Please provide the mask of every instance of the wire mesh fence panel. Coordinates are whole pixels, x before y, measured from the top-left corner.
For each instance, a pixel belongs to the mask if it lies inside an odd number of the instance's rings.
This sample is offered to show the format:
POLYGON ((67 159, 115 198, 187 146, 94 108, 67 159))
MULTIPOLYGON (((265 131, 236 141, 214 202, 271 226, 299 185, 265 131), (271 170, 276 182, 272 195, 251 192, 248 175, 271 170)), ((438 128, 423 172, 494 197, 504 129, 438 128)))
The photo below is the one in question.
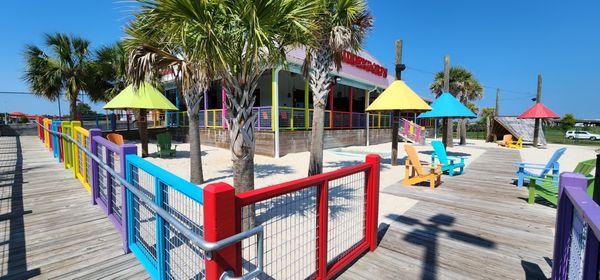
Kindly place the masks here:
POLYGON ((305 110, 303 109, 292 109, 293 113, 293 126, 295 129, 300 128, 305 128, 305 110))
POLYGON ((584 263, 584 258, 586 249, 587 231, 588 226, 576 209, 573 213, 570 241, 570 246, 568 274, 568 279, 583 279, 584 263))
MULTIPOLYGON (((108 185, 110 184, 109 180, 110 174, 104 168, 99 168, 98 173, 98 197, 106 206, 108 203, 108 185)), ((107 148, 97 143, 97 156, 102 162, 107 163, 107 157, 108 159, 107 152, 107 148)))
MULTIPOLYGON (((133 244, 130 245, 135 245, 150 262, 156 266, 157 260, 156 213, 144 204, 141 201, 137 196, 132 196, 132 210, 132 225, 131 232, 133 244)), ((142 192, 149 199, 154 200, 155 196, 154 187, 156 183, 154 177, 137 167, 132 165, 131 168, 131 181, 132 185, 142 192)))
MULTIPOLYGON (((111 212, 116 216, 119 221, 122 217, 123 205, 123 186, 117 179, 113 178, 110 180, 111 186, 111 212)), ((115 170, 121 170, 121 162, 120 155, 116 152, 106 149, 108 153, 108 165, 115 170)))
POLYGON ((206 127, 206 115, 204 110, 200 110, 199 113, 199 127, 202 128, 206 127))
POLYGON ((351 116, 349 112, 340 112, 334 111, 333 114, 333 127, 340 128, 345 128, 350 127, 350 120, 351 116))
POLYGON ((364 128, 366 123, 366 114, 364 113, 352 113, 352 127, 355 128, 364 128))
POLYGON ((366 179, 365 172, 358 172, 329 182, 328 197, 328 215, 327 242, 328 246, 327 251, 327 260, 329 264, 333 263, 345 255, 361 242, 365 240, 366 226, 366 179))
MULTIPOLYGON (((203 279, 205 275, 204 260, 205 258, 204 251, 194 244, 185 236, 180 232, 165 221, 164 227, 165 273, 167 279, 203 279)), ((188 227, 197 235, 201 237, 204 237, 203 224, 203 209, 202 204, 197 201, 174 189, 170 186, 160 181, 161 198, 162 202, 161 207, 165 209, 168 213, 188 227)))
POLYGON ((271 114, 271 107, 259 107, 258 110, 257 115, 257 119, 258 123, 257 126, 262 130, 266 129, 270 129, 272 128, 271 121, 272 123, 271 114))
POLYGON ((217 127, 222 128, 223 126, 223 117, 222 110, 219 110, 215 111, 215 118, 216 120, 214 125, 217 127))
MULTIPOLYGON (((264 226, 264 271, 257 279, 305 279, 311 277, 316 271, 316 263, 315 259, 317 244, 317 204, 316 200, 318 187, 313 186, 255 203, 244 207, 242 213, 242 224, 247 226, 260 225, 264 226)), ((254 269, 256 262, 256 237, 252 237, 242 241, 242 246, 243 269, 245 273, 254 269)))
POLYGON ((291 128, 292 120, 292 109, 291 109, 280 107, 279 112, 279 127, 284 129, 288 129, 291 128))

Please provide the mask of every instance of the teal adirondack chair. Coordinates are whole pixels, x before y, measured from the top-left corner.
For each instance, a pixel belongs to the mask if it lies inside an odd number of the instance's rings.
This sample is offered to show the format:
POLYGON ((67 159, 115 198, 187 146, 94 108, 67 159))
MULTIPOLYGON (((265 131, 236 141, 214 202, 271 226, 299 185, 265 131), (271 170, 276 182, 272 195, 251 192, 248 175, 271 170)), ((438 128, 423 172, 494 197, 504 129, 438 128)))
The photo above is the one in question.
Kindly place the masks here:
POLYGON ((171 134, 167 133, 161 133, 156 136, 157 138, 158 155, 162 158, 164 156, 175 156, 176 152, 176 149, 177 145, 172 145, 172 139, 171 134))
MULTIPOLYGON (((556 180, 553 178, 558 175, 546 174, 546 178, 539 178, 531 177, 528 187, 529 191, 529 198, 528 200, 529 204, 534 204, 536 195, 543 198, 554 205, 557 205, 557 198, 559 186, 556 180)), ((579 163, 573 171, 573 172, 582 174, 582 175, 586 176, 588 182, 587 189, 588 195, 593 196, 594 188, 594 181, 595 179, 592 173, 596 165, 596 159, 590 159, 579 163)))
POLYGON ((451 176, 463 174, 465 165, 464 161, 465 157, 460 157, 448 156, 446 152, 444 144, 440 141, 435 140, 431 142, 431 144, 434 150, 432 154, 431 160, 431 164, 435 165, 436 158, 440 163, 442 172, 447 172, 451 176), (458 173, 455 173, 455 169, 459 169, 458 173))
POLYGON ((558 162, 559 159, 563 154, 566 150, 566 148, 561 148, 556 150, 550 159, 546 164, 541 164, 525 163, 523 162, 517 163, 518 169, 516 173, 517 177, 517 184, 519 188, 523 186, 525 179, 538 178, 545 178, 548 173, 552 170, 553 179, 558 184, 559 163, 558 162), (533 172, 528 170, 541 170, 541 172, 533 172))

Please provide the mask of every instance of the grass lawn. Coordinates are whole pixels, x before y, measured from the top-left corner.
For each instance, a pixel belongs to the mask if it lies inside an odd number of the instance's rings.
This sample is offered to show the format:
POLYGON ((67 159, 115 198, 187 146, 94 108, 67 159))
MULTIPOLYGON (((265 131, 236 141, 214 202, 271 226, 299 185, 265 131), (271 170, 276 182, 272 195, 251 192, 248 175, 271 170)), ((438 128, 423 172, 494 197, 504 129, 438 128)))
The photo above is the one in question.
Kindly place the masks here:
MULTIPOLYGON (((564 137, 565 132, 558 128, 547 128, 543 130, 548 143, 552 143, 567 144, 577 145, 600 146, 600 140, 593 141, 587 140, 569 140, 564 137)), ((485 139, 485 131, 467 131, 467 139, 485 139)), ((600 127, 587 127, 585 130, 595 134, 600 134, 600 127)), ((455 139, 457 139, 457 135, 455 135, 455 139)))

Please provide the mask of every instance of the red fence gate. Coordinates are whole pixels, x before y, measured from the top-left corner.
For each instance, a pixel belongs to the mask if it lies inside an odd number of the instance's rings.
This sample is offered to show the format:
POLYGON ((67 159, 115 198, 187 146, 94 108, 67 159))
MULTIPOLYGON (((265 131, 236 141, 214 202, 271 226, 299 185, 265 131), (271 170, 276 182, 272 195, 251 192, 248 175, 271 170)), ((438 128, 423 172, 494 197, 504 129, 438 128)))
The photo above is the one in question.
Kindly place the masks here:
MULTIPOLYGON (((205 217, 215 217, 209 221, 205 220, 206 240, 211 241, 220 239, 259 225, 264 226, 264 270, 259 279, 328 279, 334 276, 367 250, 375 250, 377 242, 379 177, 380 158, 376 155, 367 155, 365 163, 310 177, 238 194, 234 194, 233 187, 222 183, 210 185, 204 189, 205 217), (209 236, 207 232, 213 232, 216 236, 209 236)), ((238 276, 256 268, 257 237, 252 237, 213 254, 213 259, 206 264, 207 275, 219 275, 224 271, 233 269, 238 276)))

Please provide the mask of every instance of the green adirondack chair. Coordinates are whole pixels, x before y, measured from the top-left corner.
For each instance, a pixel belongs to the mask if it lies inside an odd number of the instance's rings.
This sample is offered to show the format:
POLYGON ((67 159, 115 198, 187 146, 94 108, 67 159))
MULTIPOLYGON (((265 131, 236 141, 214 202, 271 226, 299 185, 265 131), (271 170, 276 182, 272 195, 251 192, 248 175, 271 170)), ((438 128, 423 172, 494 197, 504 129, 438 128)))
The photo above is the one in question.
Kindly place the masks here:
MULTIPOLYGON (((554 178, 560 175, 546 174, 545 178, 534 177, 530 177, 530 184, 528 185, 529 191, 529 198, 528 200, 529 204, 533 204, 535 200, 536 195, 543 198, 554 205, 557 205, 558 181, 554 178)), ((594 176, 591 174, 596 165, 596 159, 590 159, 579 163, 573 171, 573 172, 582 174, 587 177, 588 181, 587 191, 590 196, 593 196, 594 186, 594 176)))
POLYGON ((161 158, 164 156, 171 157, 175 156, 176 152, 176 149, 177 145, 172 145, 172 139, 171 134, 167 133, 161 133, 156 136, 157 138, 157 142, 158 154, 161 158))

